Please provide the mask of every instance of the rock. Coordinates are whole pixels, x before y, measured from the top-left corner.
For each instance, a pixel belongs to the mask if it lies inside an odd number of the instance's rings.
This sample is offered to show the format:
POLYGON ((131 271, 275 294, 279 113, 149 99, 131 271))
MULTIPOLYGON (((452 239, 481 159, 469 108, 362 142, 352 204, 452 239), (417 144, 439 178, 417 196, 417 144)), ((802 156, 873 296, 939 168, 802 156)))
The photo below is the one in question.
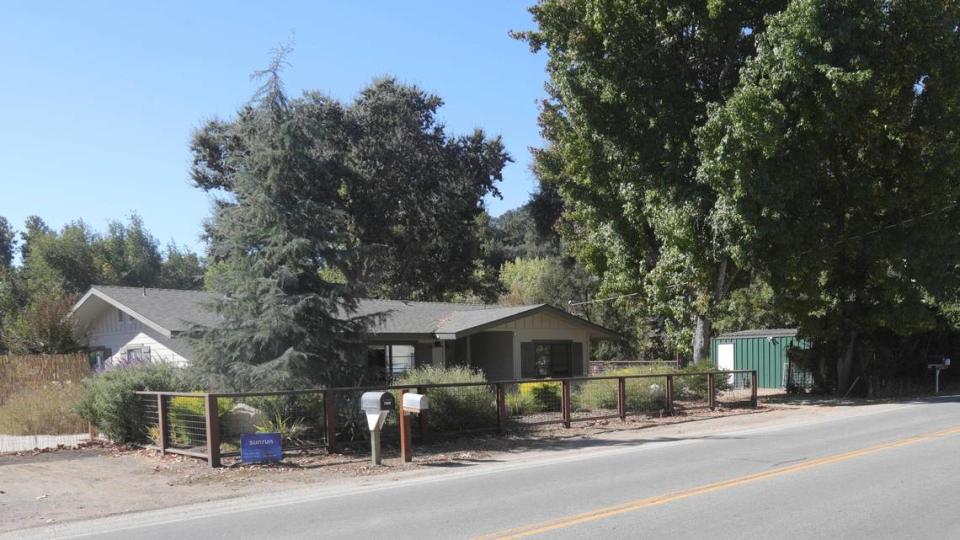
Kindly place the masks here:
POLYGON ((263 412, 246 404, 241 403, 236 405, 227 413, 223 417, 222 421, 226 436, 235 436, 245 433, 253 433, 257 431, 256 425, 264 425, 266 418, 263 412))

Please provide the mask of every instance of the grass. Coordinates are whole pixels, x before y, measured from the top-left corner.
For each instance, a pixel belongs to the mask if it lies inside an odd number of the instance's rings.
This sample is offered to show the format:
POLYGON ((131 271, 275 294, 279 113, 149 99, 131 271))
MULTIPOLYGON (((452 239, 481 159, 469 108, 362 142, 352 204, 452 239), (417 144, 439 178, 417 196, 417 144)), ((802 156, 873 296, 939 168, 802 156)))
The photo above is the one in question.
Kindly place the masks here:
POLYGON ((45 387, 25 390, 12 395, 0 407, 0 433, 10 435, 51 435, 85 433, 88 429, 88 423, 79 416, 77 409, 82 393, 81 384, 69 383, 51 383, 45 387))

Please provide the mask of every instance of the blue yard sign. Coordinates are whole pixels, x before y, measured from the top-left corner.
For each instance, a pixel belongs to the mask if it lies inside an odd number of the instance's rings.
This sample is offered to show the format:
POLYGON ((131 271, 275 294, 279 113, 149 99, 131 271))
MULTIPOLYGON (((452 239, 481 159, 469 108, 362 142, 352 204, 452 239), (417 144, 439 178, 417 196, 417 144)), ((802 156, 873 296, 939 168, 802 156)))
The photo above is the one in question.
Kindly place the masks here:
POLYGON ((241 459, 242 463, 251 463, 276 462, 282 460, 282 452, 281 435, 278 433, 254 433, 254 434, 241 434, 241 459))

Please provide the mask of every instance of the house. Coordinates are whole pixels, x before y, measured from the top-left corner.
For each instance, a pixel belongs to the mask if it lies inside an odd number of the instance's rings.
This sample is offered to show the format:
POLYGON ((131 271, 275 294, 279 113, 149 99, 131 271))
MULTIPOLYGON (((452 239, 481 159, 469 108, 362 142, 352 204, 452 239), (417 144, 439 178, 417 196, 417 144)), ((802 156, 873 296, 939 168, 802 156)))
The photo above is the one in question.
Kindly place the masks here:
MULTIPOLYGON (((547 304, 512 306, 365 299, 359 301, 357 315, 382 314, 382 320, 368 330, 368 365, 390 377, 417 366, 468 366, 482 370, 489 380, 583 375, 587 373, 591 344, 594 340, 618 337, 614 332, 547 304)), ((214 292, 109 286, 93 286, 74 306, 71 316, 88 341, 92 361, 105 364, 146 359, 184 364, 191 362, 194 353, 184 335, 193 324, 217 325, 217 316, 206 308, 216 299, 214 292)))
POLYGON ((785 388, 790 380, 808 381, 809 374, 791 365, 788 354, 789 349, 809 349, 810 342, 798 337, 798 329, 755 329, 721 334, 711 340, 711 360, 718 369, 757 370, 759 388, 785 388), (794 370, 792 378, 790 369, 794 370))

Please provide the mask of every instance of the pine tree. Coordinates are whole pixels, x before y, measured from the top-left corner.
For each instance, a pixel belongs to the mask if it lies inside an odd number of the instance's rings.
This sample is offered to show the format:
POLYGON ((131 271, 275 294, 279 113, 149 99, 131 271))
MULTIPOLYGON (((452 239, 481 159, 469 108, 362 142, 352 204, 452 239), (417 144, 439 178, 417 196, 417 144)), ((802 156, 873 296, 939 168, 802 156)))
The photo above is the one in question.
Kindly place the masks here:
POLYGON ((257 75, 267 80, 252 102, 227 129, 245 150, 229 156, 225 165, 232 186, 233 204, 219 205, 211 224, 211 257, 226 262, 210 285, 223 296, 211 306, 223 319, 218 327, 195 329, 196 366, 210 376, 212 385, 240 390, 262 390, 351 383, 360 364, 354 361, 367 318, 350 316, 356 309, 355 293, 350 284, 325 279, 357 255, 347 238, 345 216, 331 205, 346 176, 352 174, 343 161, 334 129, 324 129, 323 124, 303 124, 285 95, 279 76, 285 50, 279 53, 270 67, 257 75))

